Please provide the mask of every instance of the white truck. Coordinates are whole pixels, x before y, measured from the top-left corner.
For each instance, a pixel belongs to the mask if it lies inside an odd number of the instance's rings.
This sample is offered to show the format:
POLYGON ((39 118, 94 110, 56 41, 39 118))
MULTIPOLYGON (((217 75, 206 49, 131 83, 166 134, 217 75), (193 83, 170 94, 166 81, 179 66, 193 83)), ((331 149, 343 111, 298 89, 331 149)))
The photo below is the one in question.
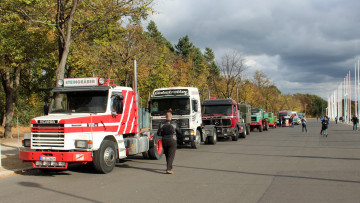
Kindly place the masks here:
POLYGON ((151 126, 153 131, 157 131, 162 121, 165 121, 165 115, 170 109, 173 115, 173 120, 175 120, 183 133, 183 137, 178 137, 176 142, 180 145, 190 144, 192 148, 198 148, 202 142, 209 144, 216 144, 216 133, 214 125, 206 126, 202 127, 201 105, 199 93, 198 89, 194 87, 171 87, 167 88, 163 88, 155 89, 150 97, 149 106, 151 117, 151 126))

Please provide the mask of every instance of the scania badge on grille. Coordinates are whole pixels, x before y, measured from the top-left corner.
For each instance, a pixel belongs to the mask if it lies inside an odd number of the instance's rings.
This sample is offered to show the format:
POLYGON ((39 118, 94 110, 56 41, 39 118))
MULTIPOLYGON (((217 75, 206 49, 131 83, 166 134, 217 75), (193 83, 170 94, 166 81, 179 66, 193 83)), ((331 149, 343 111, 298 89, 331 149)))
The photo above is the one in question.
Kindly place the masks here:
POLYGON ((58 121, 56 120, 38 120, 38 123, 41 124, 57 124, 58 121))

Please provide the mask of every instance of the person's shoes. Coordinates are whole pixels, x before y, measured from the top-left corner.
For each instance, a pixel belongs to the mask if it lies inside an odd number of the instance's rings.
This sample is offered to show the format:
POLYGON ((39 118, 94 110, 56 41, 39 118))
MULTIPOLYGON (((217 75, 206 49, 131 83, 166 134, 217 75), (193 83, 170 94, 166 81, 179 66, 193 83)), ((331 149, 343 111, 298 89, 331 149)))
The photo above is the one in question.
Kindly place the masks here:
POLYGON ((167 170, 166 173, 168 174, 172 174, 175 173, 171 170, 167 170))
POLYGON ((328 134, 326 134, 326 137, 328 137, 328 134))

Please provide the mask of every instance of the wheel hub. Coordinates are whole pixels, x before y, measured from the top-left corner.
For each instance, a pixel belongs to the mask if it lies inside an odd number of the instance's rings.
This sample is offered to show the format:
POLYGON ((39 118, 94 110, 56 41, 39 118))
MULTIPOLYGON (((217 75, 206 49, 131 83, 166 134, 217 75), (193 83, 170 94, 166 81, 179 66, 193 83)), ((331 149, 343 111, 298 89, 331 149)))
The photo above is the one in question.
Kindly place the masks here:
POLYGON ((108 166, 114 165, 113 164, 115 161, 115 152, 111 147, 107 147, 104 152, 104 163, 108 166))

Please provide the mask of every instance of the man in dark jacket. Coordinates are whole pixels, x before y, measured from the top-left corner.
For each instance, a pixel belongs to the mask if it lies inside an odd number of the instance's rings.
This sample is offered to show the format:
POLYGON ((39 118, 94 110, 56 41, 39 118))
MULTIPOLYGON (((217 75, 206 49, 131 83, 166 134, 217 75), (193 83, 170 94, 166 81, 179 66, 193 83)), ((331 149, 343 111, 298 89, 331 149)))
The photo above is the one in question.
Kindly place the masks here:
POLYGON ((356 115, 354 114, 352 118, 353 126, 353 131, 357 131, 357 127, 358 119, 356 115))
POLYGON ((172 121, 172 114, 170 111, 166 113, 166 121, 160 124, 160 125, 157 132, 158 136, 162 136, 162 141, 164 152, 164 153, 166 157, 167 166, 166 173, 171 174, 173 174, 172 166, 175 155, 175 154, 177 147, 177 135, 181 136, 183 134, 182 133, 176 123, 172 121))

